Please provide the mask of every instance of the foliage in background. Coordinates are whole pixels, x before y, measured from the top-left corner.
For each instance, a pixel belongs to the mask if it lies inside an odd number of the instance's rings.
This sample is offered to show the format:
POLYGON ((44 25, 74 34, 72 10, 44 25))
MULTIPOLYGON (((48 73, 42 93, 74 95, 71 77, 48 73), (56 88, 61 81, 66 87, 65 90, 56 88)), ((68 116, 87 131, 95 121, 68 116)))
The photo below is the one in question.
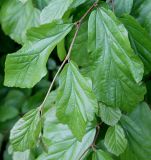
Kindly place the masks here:
POLYGON ((7 160, 112 160, 151 160, 151 112, 150 108, 151 102, 151 8, 151 0, 34 0, 0 0, 0 22, 1 26, 0 33, 0 113, 0 159, 7 160))

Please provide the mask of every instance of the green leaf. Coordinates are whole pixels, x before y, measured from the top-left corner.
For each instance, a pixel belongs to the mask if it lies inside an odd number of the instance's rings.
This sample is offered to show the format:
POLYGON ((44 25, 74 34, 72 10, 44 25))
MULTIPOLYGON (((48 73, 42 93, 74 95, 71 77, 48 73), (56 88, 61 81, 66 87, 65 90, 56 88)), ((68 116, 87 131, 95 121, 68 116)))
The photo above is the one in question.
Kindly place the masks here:
POLYGON ((101 103, 100 102, 99 107, 100 111, 99 114, 103 122, 107 124, 108 125, 114 126, 116 123, 117 125, 117 123, 120 119, 122 115, 120 109, 118 108, 112 108, 105 105, 101 103))
POLYGON ((124 15, 120 20, 123 22, 127 30, 128 30, 130 42, 131 42, 131 45, 137 55, 140 57, 144 64, 145 74, 148 74, 151 70, 151 39, 150 37, 144 28, 140 26, 140 24, 132 17, 128 15, 124 15))
MULTIPOLYGON (((83 66, 87 64, 88 60, 88 53, 87 49, 88 45, 88 20, 87 20, 82 23, 79 31, 74 44, 72 49, 71 58, 74 61, 80 66, 83 66)), ((67 41, 68 49, 70 45, 74 35, 75 31, 75 29, 73 29, 70 34, 69 34, 67 38, 67 41)))
POLYGON ((5 106, 0 106, 0 122, 4 122, 11 119, 15 117, 19 114, 18 110, 13 106, 7 106, 3 105, 5 106))
POLYGON ((134 6, 133 13, 134 15, 144 28, 149 32, 149 33, 151 37, 151 9, 150 11, 151 5, 151 1, 149 0, 134 0, 135 4, 134 2, 135 5, 134 6))
POLYGON ((60 85, 56 101, 57 111, 57 116, 60 121, 68 125, 72 132, 78 139, 78 140, 82 140, 82 137, 85 135, 87 123, 94 120, 95 114, 98 110, 97 101, 92 91, 92 86, 91 82, 80 74, 76 65, 71 60, 70 63, 66 65, 61 74, 60 79, 60 85))
POLYGON ((20 50, 13 54, 9 54, 6 59, 5 68, 5 79, 4 84, 7 86, 11 87, 15 86, 16 87, 27 88, 31 88, 45 76, 47 72, 46 65, 49 56, 51 52, 54 48, 70 31, 73 25, 69 24, 63 24, 59 22, 52 22, 54 23, 38 26, 40 27, 30 29, 28 32, 28 40, 29 40, 20 50))
POLYGON ((93 154, 92 160, 113 160, 108 153, 103 151, 104 150, 98 149, 100 150, 96 150, 93 154))
POLYGON ((70 7, 73 8, 75 8, 87 1, 88 0, 79 0, 81 1, 77 0, 73 0, 73 2, 70 7))
POLYGON ((10 136, 10 141, 12 145, 14 151, 20 151, 22 152, 33 147, 37 142, 41 129, 41 119, 39 109, 34 109, 24 115, 14 126, 11 131, 10 136))
POLYGON ((5 0, 5 2, 2 6, 0 14, 1 14, 1 21, 2 27, 5 33, 11 37, 12 39, 21 44, 23 44, 24 43, 26 39, 26 35, 27 29, 31 28, 31 27, 39 25, 39 18, 40 14, 39 10, 38 10, 34 8, 32 3, 31 0, 29 0, 25 3, 23 3, 18 0, 5 0))
POLYGON ((51 0, 48 6, 45 7, 42 11, 40 15, 40 20, 42 24, 47 23, 49 23, 55 20, 61 19, 66 11, 67 11, 73 0, 51 0))
POLYGON ((86 69, 93 81, 93 88, 98 100, 104 103, 108 106, 120 108, 126 111, 131 111, 144 97, 146 91, 145 87, 141 85, 141 81, 143 76, 143 65, 138 56, 134 54, 133 50, 131 49, 129 41, 127 32, 123 25, 119 22, 115 16, 111 11, 104 8, 99 8, 92 12, 89 19, 88 30, 88 40, 89 42, 88 47, 90 54, 90 60, 86 69))
POLYGON ((133 0, 114 0, 113 4, 114 2, 115 14, 118 16, 120 16, 124 14, 125 13, 130 14, 133 4, 133 0))
POLYGON ((13 155, 13 160, 34 160, 34 159, 31 154, 31 151, 29 150, 27 150, 23 152, 14 152, 13 155))
POLYGON ((116 155, 117 156, 118 156, 125 151, 125 150, 127 146, 127 138, 126 140, 124 131, 121 126, 117 125, 113 126, 115 127, 109 127, 105 136, 105 140, 104 143, 108 151, 116 155))
POLYGON ((26 99, 26 97, 22 91, 13 89, 14 90, 9 91, 7 95, 4 100, 3 105, 7 107, 14 107, 19 109, 23 106, 22 105, 26 99))
POLYGON ((19 115, 19 113, 18 109, 20 109, 25 100, 25 95, 23 94, 24 93, 18 90, 12 90, 10 91, 9 91, 7 95, 3 100, 0 105, 0 122, 4 122, 13 118, 14 118, 19 115))
POLYGON ((63 39, 59 44, 58 42, 57 49, 57 53, 60 60, 63 61, 67 53, 65 47, 65 39, 63 39))
POLYGON ((39 156, 37 160, 76 160, 80 159, 80 158, 89 147, 92 143, 96 133, 95 129, 88 128, 87 133, 86 133, 81 142, 80 142, 75 138, 70 130, 67 125, 65 125, 59 122, 56 116, 56 112, 55 108, 51 108, 46 114, 45 116, 46 118, 44 122, 43 138, 43 142, 48 148, 48 153, 43 153, 43 154, 39 156))
MULTIPOLYGON (((124 153, 120 155, 120 157, 119 158, 120 160, 139 160, 139 159, 137 159, 136 155, 133 153, 133 150, 131 150, 130 145, 128 146, 124 153)), ((140 160, 141 160, 141 159, 140 160)))
POLYGON ((129 118, 128 116, 123 116, 121 120, 121 123, 127 134, 126 134, 129 144, 130 150, 134 151, 133 152, 139 160, 149 160, 151 156, 151 118, 151 111, 149 107, 146 103, 142 103, 130 114, 129 118))

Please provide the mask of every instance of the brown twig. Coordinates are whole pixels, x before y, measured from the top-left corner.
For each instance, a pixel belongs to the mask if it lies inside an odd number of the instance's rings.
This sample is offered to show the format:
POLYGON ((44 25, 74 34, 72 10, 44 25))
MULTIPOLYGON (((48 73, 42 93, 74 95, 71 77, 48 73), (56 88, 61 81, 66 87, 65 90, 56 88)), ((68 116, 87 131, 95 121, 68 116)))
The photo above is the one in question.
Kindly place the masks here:
POLYGON ((94 138, 93 142, 91 146, 93 148, 95 148, 96 141, 99 135, 100 131, 100 125, 101 124, 97 125, 96 130, 96 134, 94 138))
POLYGON ((81 24, 85 18, 97 5, 99 1, 100 0, 97 0, 86 12, 80 19, 80 20, 75 23, 76 27, 76 30, 73 38, 71 43, 67 54, 64 60, 59 68, 52 81, 49 88, 43 101, 39 108, 41 114, 42 114, 42 110, 47 99, 51 90, 52 90, 52 88, 57 77, 63 68, 66 62, 69 60, 73 46, 79 31, 81 24))
POLYGON ((100 131, 100 127, 102 123, 102 122, 96 126, 96 133, 94 139, 92 143, 84 152, 80 157, 79 160, 81 160, 86 153, 87 151, 88 153, 88 151, 91 147, 94 151, 95 149, 95 147, 96 141, 99 135, 100 131))

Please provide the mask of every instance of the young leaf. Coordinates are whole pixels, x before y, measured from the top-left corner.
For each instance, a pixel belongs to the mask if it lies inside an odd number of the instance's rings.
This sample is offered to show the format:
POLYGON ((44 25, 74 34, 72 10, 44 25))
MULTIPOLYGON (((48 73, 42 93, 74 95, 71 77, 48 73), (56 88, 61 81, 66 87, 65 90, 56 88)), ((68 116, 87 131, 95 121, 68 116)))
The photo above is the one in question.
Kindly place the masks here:
POLYGON ((33 147, 36 143, 41 130, 41 120, 40 116, 39 109, 34 109, 24 115, 14 126, 11 131, 10 136, 10 141, 12 145, 14 151, 20 151, 22 152, 33 147))
POLYGON ((121 123, 123 127, 127 133, 127 138, 130 145, 129 146, 131 151, 133 151, 133 152, 138 159, 145 160, 149 159, 151 156, 151 118, 151 111, 149 107, 146 103, 142 103, 128 116, 123 116, 121 120, 121 123))
POLYGON ((137 55, 140 57, 144 64, 145 74, 148 74, 151 70, 151 39, 150 37, 144 28, 140 26, 140 25, 133 17, 128 15, 125 15, 120 18, 120 19, 124 24, 127 30, 128 30, 130 42, 131 42, 131 45, 137 55))
POLYGON ((92 160, 113 160, 110 155, 106 152, 104 152, 104 151, 100 149, 98 150, 93 153, 92 160))
POLYGON ((101 103, 99 106, 100 111, 99 114, 103 122, 109 125, 114 126, 120 119, 122 115, 120 109, 118 108, 114 108, 108 107, 105 105, 101 103))
POLYGON ((21 44, 22 44, 25 42, 26 38, 26 33, 27 29, 28 29, 39 24, 39 20, 40 12, 35 8, 34 8, 31 0, 26 1, 28 2, 23 3, 18 0, 6 0, 2 7, 0 14, 1 14, 1 21, 2 27, 5 33, 11 37, 12 39, 21 44))
POLYGON ((116 125, 113 127, 108 128, 107 132, 105 136, 105 140, 104 143, 108 151, 116 155, 117 156, 118 156, 125 151, 125 150, 127 146, 127 138, 126 140, 124 131, 121 126, 117 125, 116 125))
POLYGON ((89 42, 88 47, 90 54, 90 61, 88 64, 87 71, 89 72, 89 76, 92 77, 93 83, 93 87, 94 91, 97 95, 98 101, 101 101, 107 105, 113 107, 117 107, 122 109, 126 111, 131 111, 136 105, 139 102, 143 99, 145 92, 145 88, 139 83, 142 79, 144 70, 143 69, 143 65, 139 58, 134 53, 130 46, 126 29, 124 27, 117 19, 111 11, 104 8, 99 8, 92 12, 89 19, 88 30, 88 40, 89 42))
POLYGON ((29 41, 24 45, 22 49, 21 49, 17 52, 13 54, 9 54, 6 59, 5 68, 5 79, 4 84, 7 86, 11 87, 15 86, 16 87, 27 88, 31 88, 45 76, 47 72, 46 65, 49 55, 56 45, 58 43, 69 33, 72 27, 72 24, 63 24, 59 22, 54 22, 49 24, 38 26, 40 27, 30 29, 28 33, 28 39, 29 41))
POLYGON ((57 116, 60 121, 66 124, 68 124, 69 127, 73 133, 78 139, 78 140, 82 140, 82 138, 84 135, 86 131, 87 122, 93 121, 95 116, 95 114, 97 111, 97 101, 92 91, 92 84, 86 78, 82 76, 78 70, 77 66, 71 61, 70 62, 70 63, 66 65, 60 76, 60 85, 56 102, 57 110, 57 116))
POLYGON ((42 11, 40 16, 40 20, 42 24, 47 23, 49 23, 55 20, 61 19, 66 11, 67 11, 73 0, 51 0, 48 6, 45 7, 42 11))
POLYGON ((46 147, 48 147, 48 153, 43 153, 43 154, 39 156, 37 160, 76 160, 80 159, 80 158, 92 143, 96 133, 95 129, 88 128, 87 133, 86 133, 81 142, 77 141, 77 140, 73 135, 68 126, 61 123, 59 121, 56 117, 56 112, 55 108, 51 108, 46 114, 45 116, 46 118, 44 122, 43 138, 43 142, 46 147))

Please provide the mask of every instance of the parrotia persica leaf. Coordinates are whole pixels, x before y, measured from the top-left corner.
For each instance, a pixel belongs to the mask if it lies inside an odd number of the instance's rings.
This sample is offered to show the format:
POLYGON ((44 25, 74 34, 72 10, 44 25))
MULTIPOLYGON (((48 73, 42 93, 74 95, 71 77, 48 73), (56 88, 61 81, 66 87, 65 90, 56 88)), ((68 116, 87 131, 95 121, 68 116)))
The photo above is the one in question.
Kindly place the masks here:
POLYGON ((104 152, 104 151, 100 149, 101 150, 97 150, 93 153, 92 160, 113 160, 110 155, 106 152, 104 152))
POLYGON ((44 145, 48 148, 48 153, 43 153, 43 154, 39 156, 37 160, 79 160, 80 158, 83 154, 88 148, 92 143, 96 133, 95 129, 89 128, 86 133, 81 142, 80 142, 75 138, 70 130, 67 125, 60 123, 56 116, 56 113, 55 108, 51 108, 46 114, 46 118, 44 121, 43 140, 44 145))
POLYGON ((104 8, 99 8, 92 12, 89 19, 88 30, 88 49, 90 53, 90 57, 88 65, 89 66, 85 69, 89 72, 89 76, 92 77, 93 83, 93 88, 98 100, 104 103, 108 106, 121 108, 126 111, 129 111, 133 109, 139 101, 143 100, 145 92, 145 87, 141 85, 141 82, 144 72, 142 63, 138 56, 134 54, 133 50, 131 49, 129 41, 127 32, 123 24, 120 23, 115 16, 112 11, 108 10, 104 8))
POLYGON ((151 111, 149 107, 146 103, 142 103, 128 116, 123 116, 121 120, 121 123, 127 134, 126 134, 129 144, 130 150, 133 151, 133 152, 138 159, 139 160, 150 160, 151 156, 151 118, 151 111))
POLYGON ((28 29, 39 24, 40 11, 38 9, 34 8, 32 3, 31 0, 26 1, 28 2, 23 3, 18 0, 5 0, 5 2, 2 6, 1 13, 0 11, 1 17, 1 24, 3 29, 5 33, 11 37, 12 39, 21 44, 22 44, 25 42, 26 38, 26 33, 27 29, 28 29))
POLYGON ((133 13, 137 19, 145 29, 149 32, 149 33, 151 37, 151 9, 150 11, 151 5, 151 1, 149 0, 134 0, 134 6, 133 13))
POLYGON ((53 22, 53 23, 42 25, 36 28, 36 27, 29 30, 27 36, 28 34, 28 40, 26 43, 20 50, 13 54, 9 54, 6 59, 5 66, 5 77, 4 84, 7 86, 11 87, 15 86, 16 87, 27 88, 31 88, 45 76, 47 72, 46 65, 49 56, 51 52, 57 44, 58 43, 66 36, 71 29, 73 25, 71 24, 64 24, 57 22, 53 22))
POLYGON ((55 20, 61 19, 65 12, 67 11, 73 0, 51 0, 49 3, 49 5, 45 7, 42 11, 40 15, 40 20, 42 24, 47 23, 49 23, 55 20))
POLYGON ((122 115, 120 109, 118 108, 112 108, 105 105, 101 103, 99 105, 99 115, 104 123, 108 124, 109 125, 114 126, 120 119, 122 115))
POLYGON ((33 109, 27 113, 15 124, 10 133, 10 141, 14 151, 20 151, 22 152, 33 147, 37 142, 41 129, 41 120, 40 116, 39 109, 33 109))
POLYGON ((131 11, 133 4, 133 0, 114 0, 114 6, 116 15, 119 16, 123 15, 125 13, 129 14, 131 11))
POLYGON ((108 151, 116 155, 117 156, 118 156, 125 151, 125 150, 127 146, 127 139, 125 138, 125 134, 123 129, 120 125, 116 125, 113 127, 109 127, 105 136, 105 139, 104 143, 108 151))
POLYGON ((144 64, 145 74, 148 74, 151 70, 151 39, 146 30, 142 27, 140 25, 132 16, 128 15, 125 15, 120 18, 120 19, 124 24, 127 30, 128 30, 130 42, 131 42, 131 45, 137 55, 140 57, 144 64))
POLYGON ((87 123, 94 120, 95 114, 98 110, 97 101, 92 91, 92 85, 90 80, 82 76, 79 71, 76 65, 73 61, 70 61, 70 63, 66 65, 61 74, 60 79, 60 86, 58 92, 56 103, 57 109, 57 116, 60 121, 68 125, 72 132, 77 138, 78 140, 82 140, 82 137, 85 136, 87 123))

